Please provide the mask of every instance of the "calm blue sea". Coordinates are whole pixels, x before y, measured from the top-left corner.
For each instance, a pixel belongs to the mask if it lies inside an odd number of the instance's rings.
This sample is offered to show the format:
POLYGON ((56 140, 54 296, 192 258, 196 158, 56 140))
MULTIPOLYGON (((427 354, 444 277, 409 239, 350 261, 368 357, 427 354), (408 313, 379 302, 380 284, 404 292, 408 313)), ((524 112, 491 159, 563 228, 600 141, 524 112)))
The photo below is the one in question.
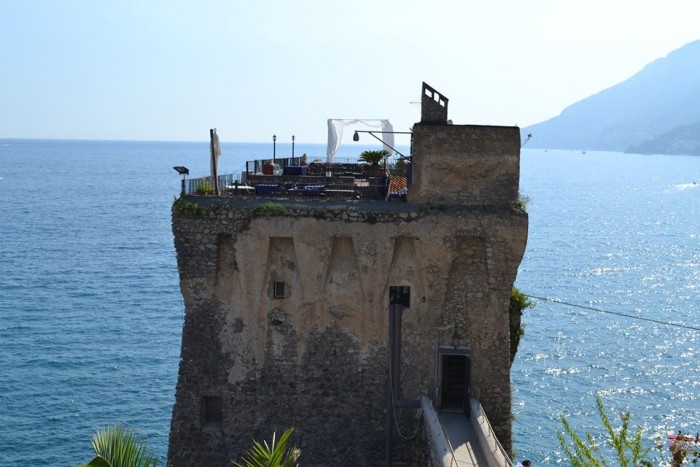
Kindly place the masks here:
MULTIPOLYGON (((121 422, 139 431, 164 458, 177 373, 183 312, 170 224, 170 207, 181 183, 173 165, 189 166, 193 177, 207 174, 209 143, 0 140, 0 466, 40 465, 69 466, 91 459, 90 436, 99 428, 121 422)), ((700 157, 637 156, 614 153, 523 150, 521 191, 530 197, 530 238, 516 284, 526 293, 620 313, 696 327, 700 326, 700 184, 700 157)), ((595 393, 601 394, 611 413, 631 409, 634 423, 647 426, 649 436, 669 430, 700 431, 700 332, 548 302, 540 302, 525 314, 526 332, 511 373, 514 385, 514 441, 519 457, 531 457, 537 466, 558 464, 559 415, 563 413, 580 430, 595 430, 595 393)), ((220 173, 239 172, 247 159, 270 157, 272 148, 265 144, 223 143, 220 173)), ((296 145, 296 155, 324 158, 325 145, 296 145)), ((356 155, 362 148, 344 144, 339 155, 356 155)), ((277 144, 278 157, 290 156, 292 147, 277 144)))

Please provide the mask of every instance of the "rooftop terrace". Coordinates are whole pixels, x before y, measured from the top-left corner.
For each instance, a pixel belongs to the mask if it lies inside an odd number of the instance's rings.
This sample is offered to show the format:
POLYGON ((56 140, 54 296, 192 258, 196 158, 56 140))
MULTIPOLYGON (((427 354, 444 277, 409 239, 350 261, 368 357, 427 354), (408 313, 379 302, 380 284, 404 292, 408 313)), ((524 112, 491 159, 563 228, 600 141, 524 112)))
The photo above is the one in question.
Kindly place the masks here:
POLYGON ((361 162, 358 158, 337 158, 331 163, 316 161, 308 163, 301 158, 278 158, 273 161, 268 159, 248 161, 244 172, 217 176, 216 182, 210 177, 183 179, 181 194, 228 197, 262 197, 325 198, 363 200, 380 200, 405 201, 409 181, 408 172, 409 164, 401 161, 379 165, 373 165, 361 162))

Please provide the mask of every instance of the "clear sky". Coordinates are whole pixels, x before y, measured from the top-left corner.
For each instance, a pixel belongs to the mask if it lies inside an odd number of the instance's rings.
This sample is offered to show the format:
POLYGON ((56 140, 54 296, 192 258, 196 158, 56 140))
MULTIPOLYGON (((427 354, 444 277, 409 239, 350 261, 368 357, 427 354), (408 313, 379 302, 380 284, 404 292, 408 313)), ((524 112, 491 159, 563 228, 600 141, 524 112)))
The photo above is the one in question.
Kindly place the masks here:
POLYGON ((276 133, 280 142, 289 142, 293 133, 299 143, 326 143, 328 118, 388 118, 402 132, 419 120, 421 83, 425 81, 449 98, 449 116, 456 124, 530 125, 556 116, 567 106, 630 77, 648 63, 700 37, 700 0, 351 0, 0 0, 0 137, 150 140, 208 140, 209 128, 217 127, 222 141, 267 142, 276 133))

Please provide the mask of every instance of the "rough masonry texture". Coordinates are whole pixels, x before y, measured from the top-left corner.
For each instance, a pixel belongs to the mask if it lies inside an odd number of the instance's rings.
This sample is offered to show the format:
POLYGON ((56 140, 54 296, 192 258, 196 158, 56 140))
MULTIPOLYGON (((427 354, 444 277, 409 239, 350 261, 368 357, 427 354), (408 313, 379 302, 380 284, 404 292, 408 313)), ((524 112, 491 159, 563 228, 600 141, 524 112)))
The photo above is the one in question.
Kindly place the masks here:
MULTIPOLYGON (((512 286, 525 248, 528 216, 518 207, 520 138, 518 128, 421 123, 414 125, 412 147, 412 179, 407 202, 295 200, 267 198, 235 199, 187 196, 173 205, 173 228, 185 313, 180 366, 168 453, 169 464, 182 467, 228 465, 251 447, 252 439, 269 440, 272 434, 294 426, 293 442, 301 449, 303 466, 347 466, 384 465, 389 374, 389 292, 401 286, 410 287, 410 298, 401 314, 400 379, 394 399, 412 401, 426 395, 440 409, 448 361, 438 358, 438 348, 470 351, 470 393, 480 401, 506 450, 511 448, 511 406, 508 305, 512 286)), ((414 433, 420 420, 416 408, 401 408, 396 411, 403 433, 414 433)), ((418 444, 393 442, 394 458, 411 462, 418 444)))

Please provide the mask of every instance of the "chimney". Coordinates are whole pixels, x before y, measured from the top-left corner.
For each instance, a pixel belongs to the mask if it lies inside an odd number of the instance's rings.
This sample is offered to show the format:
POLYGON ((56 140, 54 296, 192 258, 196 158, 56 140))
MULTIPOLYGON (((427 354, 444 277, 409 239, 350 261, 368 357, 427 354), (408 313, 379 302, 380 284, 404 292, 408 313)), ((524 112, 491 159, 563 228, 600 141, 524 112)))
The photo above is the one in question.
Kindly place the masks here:
POLYGON ((447 115, 448 99, 430 86, 427 83, 423 82, 421 105, 421 123, 434 124, 447 124, 447 115))

